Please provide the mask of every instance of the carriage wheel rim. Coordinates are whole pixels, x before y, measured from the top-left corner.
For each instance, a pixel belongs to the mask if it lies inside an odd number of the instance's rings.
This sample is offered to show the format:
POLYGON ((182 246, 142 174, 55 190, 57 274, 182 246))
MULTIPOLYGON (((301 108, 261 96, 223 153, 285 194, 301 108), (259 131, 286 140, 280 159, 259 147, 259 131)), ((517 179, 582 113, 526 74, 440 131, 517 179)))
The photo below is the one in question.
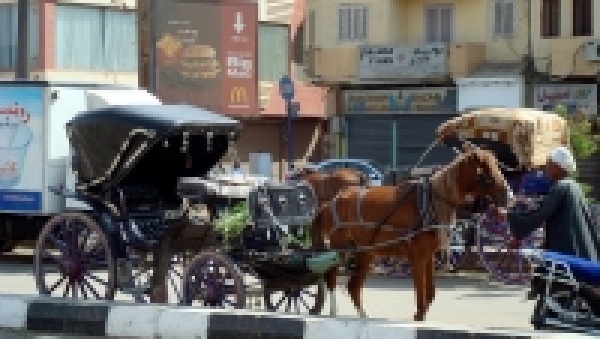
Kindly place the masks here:
POLYGON ((187 305, 191 305, 196 301, 202 302, 204 306, 217 307, 226 307, 241 308, 245 307, 245 297, 243 281, 241 274, 238 268, 226 258, 216 253, 200 253, 192 260, 186 269, 184 276, 182 287, 183 293, 183 304, 187 305))
POLYGON ((534 233, 521 241, 521 246, 515 250, 510 250, 503 247, 497 250, 493 248, 496 245, 506 245, 510 235, 508 231, 509 227, 507 223, 500 223, 488 216, 483 219, 481 219, 477 229, 477 251, 481 262, 485 269, 492 278, 507 285, 526 285, 532 280, 531 269, 527 269, 531 264, 530 258, 524 254, 527 250, 537 248, 536 244, 542 237, 534 233))
POLYGON ((108 300, 113 299, 115 290, 114 285, 113 262, 108 240, 98 225, 85 215, 77 213, 65 213, 51 219, 44 227, 40 233, 36 247, 35 269, 36 273, 36 284, 39 293, 43 295, 53 295, 77 299, 108 300), (50 265, 47 261, 51 261, 58 270, 59 278, 50 283, 52 270, 48 271, 50 265), (103 268, 108 273, 108 278, 102 278, 97 275, 96 271, 103 268), (53 254, 50 247, 54 247, 57 254, 53 254), (97 240, 90 245, 89 240, 97 240), (62 293, 55 293, 60 288, 62 293))

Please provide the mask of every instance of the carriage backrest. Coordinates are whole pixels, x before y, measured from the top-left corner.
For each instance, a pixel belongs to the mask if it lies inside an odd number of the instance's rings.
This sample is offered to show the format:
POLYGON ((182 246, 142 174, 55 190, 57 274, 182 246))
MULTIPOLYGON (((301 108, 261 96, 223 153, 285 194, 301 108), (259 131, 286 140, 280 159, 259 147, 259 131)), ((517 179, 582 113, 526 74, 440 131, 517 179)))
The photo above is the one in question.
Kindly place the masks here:
POLYGON ((254 225, 261 227, 284 226, 282 227, 294 226, 303 227, 309 224, 314 216, 315 211, 317 207, 317 197, 311 186, 305 182, 275 183, 269 182, 256 187, 249 192, 248 199, 248 204, 251 220, 254 225))

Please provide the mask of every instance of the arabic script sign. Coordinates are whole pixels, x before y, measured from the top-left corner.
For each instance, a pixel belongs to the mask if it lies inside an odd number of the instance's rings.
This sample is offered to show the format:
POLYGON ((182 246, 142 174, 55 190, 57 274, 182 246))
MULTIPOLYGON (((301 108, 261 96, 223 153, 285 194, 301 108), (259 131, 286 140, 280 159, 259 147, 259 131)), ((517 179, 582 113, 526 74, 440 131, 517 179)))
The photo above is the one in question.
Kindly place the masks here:
POLYGON ((597 86, 594 84, 550 84, 536 86, 534 92, 535 98, 534 107, 546 111, 553 111, 556 105, 561 104, 565 106, 569 114, 577 112, 587 114, 597 114, 597 86))
POLYGON ((362 79, 378 79, 409 78, 413 79, 439 77, 446 75, 447 48, 445 44, 426 44, 414 46, 361 46, 359 49, 359 77, 362 79))
POLYGON ((429 88, 427 89, 378 90, 368 91, 346 91, 344 96, 345 110, 349 113, 402 112, 455 112, 457 107, 457 98, 456 89, 452 88, 429 88))

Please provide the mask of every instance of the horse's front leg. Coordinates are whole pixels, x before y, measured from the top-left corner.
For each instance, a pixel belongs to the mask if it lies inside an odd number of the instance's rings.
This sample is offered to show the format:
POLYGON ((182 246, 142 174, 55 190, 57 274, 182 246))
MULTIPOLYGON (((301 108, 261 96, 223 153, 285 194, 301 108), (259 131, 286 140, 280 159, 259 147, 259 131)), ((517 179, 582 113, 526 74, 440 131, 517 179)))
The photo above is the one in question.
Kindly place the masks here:
POLYGON ((425 294, 426 300, 426 312, 435 298, 435 266, 434 262, 435 254, 433 254, 431 259, 425 262, 425 284, 426 290, 425 294))
POLYGON ((415 295, 417 307, 417 311, 414 316, 414 321, 422 321, 426 312, 427 298, 426 294, 427 288, 426 274, 427 266, 425 260, 432 260, 427 256, 425 257, 415 256, 410 259, 412 269, 414 286, 415 290, 415 295))
POLYGON ((366 319, 367 315, 362 305, 361 295, 364 284, 369 273, 370 268, 371 258, 368 254, 364 253, 359 253, 355 255, 355 268, 348 282, 347 286, 349 293, 354 305, 357 310, 360 317, 366 319))

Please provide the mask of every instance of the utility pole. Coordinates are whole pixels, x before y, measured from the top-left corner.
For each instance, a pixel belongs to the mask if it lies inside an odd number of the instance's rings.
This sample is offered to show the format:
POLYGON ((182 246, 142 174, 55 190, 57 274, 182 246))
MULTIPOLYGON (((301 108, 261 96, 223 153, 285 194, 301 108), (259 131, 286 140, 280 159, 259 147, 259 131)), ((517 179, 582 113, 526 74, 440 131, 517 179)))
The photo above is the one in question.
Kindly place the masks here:
POLYGON ((17 12, 18 24, 18 44, 15 74, 15 79, 29 79, 30 72, 29 61, 29 0, 18 0, 18 8, 17 12))

